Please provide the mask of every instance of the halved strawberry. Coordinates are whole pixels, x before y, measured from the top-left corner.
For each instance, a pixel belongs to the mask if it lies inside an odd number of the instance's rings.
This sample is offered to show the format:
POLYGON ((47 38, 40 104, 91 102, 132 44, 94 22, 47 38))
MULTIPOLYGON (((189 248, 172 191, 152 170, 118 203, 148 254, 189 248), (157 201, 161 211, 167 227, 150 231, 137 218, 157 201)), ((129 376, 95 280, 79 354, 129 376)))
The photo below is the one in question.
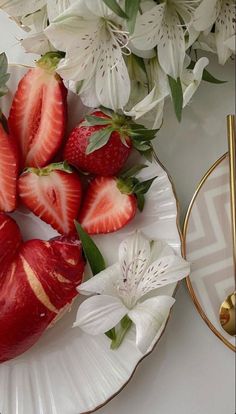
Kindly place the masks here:
POLYGON ((52 164, 42 169, 29 168, 27 171, 22 174, 18 181, 18 189, 20 198, 27 208, 44 221, 49 224, 61 234, 69 235, 75 231, 74 222, 78 215, 81 199, 81 183, 77 174, 73 172, 66 164, 58 163, 60 164, 52 164))
MULTIPOLYGON (((122 228, 132 220, 136 213, 137 207, 142 211, 144 204, 144 195, 148 190, 156 177, 141 183, 136 178, 132 177, 131 178, 127 172, 119 178, 113 177, 96 177, 90 184, 79 215, 79 221, 84 230, 89 234, 97 234, 114 232, 122 228)), ((136 172, 138 168, 134 167, 132 171, 136 168, 136 172)))
POLYGON ((17 190, 16 192, 19 164, 19 155, 14 141, 12 137, 8 135, 4 129, 0 119, 0 211, 5 212, 9 212, 13 211, 16 207, 17 203, 17 190))
POLYGON ((21 151, 22 161, 22 167, 42 167, 48 164, 55 155, 62 143, 65 130, 67 109, 66 104, 66 98, 67 92, 61 78, 55 72, 56 64, 59 60, 56 53, 51 52, 47 54, 39 60, 36 67, 29 70, 19 83, 17 91, 14 97, 9 117, 9 129, 18 142, 21 151))
POLYGON ((96 111, 89 115, 71 131, 64 150, 64 157, 70 164, 79 169, 96 175, 107 176, 112 176, 117 174, 123 167, 130 154, 133 147, 137 149, 141 152, 146 152, 151 150, 150 142, 155 136, 156 130, 149 131, 142 126, 135 124, 127 117, 110 112, 110 116, 101 111, 96 111))

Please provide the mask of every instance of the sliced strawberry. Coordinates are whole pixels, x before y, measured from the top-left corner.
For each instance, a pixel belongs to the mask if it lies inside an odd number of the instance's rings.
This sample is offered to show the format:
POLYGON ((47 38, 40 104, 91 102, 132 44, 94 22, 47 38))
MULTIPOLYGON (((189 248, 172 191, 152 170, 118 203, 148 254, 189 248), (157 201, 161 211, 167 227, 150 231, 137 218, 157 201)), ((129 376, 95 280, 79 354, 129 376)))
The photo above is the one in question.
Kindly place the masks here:
POLYGON ((29 70, 20 82, 11 107, 9 118, 9 127, 12 134, 18 141, 22 157, 22 167, 42 167, 52 160, 62 143, 66 124, 66 90, 60 77, 52 70, 41 64, 41 65, 29 70))
POLYGON ((17 201, 17 194, 16 190, 19 165, 19 157, 17 149, 12 137, 8 135, 0 121, 0 211, 5 212, 9 212, 13 211, 16 207, 17 201))
POLYGON ((123 227, 135 216, 137 208, 137 201, 135 195, 131 194, 122 194, 117 186, 117 179, 114 177, 96 177, 90 184, 79 217, 79 221, 86 232, 90 234, 96 234, 113 232, 123 227))
POLYGON ((122 173, 119 178, 115 177, 96 177, 89 185, 79 216, 79 221, 84 230, 90 234, 97 234, 114 232, 120 229, 132 220, 136 213, 137 208, 141 211, 143 210, 145 201, 144 195, 146 194, 156 177, 141 182, 134 176, 140 171, 147 166, 145 165, 137 165, 132 167, 128 170, 122 173))
POLYGON ((14 220, 5 214, 0 213, 0 270, 0 285, 5 275, 3 269, 11 263, 13 259, 15 254, 19 247, 22 241, 20 230, 18 226, 14 220))
POLYGON ((42 169, 37 169, 31 168, 21 175, 18 181, 18 188, 20 197, 25 206, 44 221, 49 224, 60 233, 67 235, 74 232, 74 221, 77 217, 80 206, 81 198, 81 183, 78 175, 71 170, 64 164, 51 164, 51 165, 42 169))

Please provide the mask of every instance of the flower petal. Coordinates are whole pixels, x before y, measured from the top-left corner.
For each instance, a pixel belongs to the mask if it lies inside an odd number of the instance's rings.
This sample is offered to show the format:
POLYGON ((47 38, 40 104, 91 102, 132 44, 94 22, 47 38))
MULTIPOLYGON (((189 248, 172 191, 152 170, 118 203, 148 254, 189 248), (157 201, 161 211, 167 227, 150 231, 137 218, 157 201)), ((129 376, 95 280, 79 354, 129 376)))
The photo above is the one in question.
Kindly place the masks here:
POLYGON ((119 251, 119 259, 121 270, 123 277, 123 281, 128 283, 135 283, 140 280, 146 269, 148 265, 150 256, 150 242, 144 235, 141 231, 136 231, 128 237, 120 244, 119 251))
POLYGON ((98 295, 87 299, 81 304, 78 310, 74 327, 78 326, 84 331, 92 335, 96 335, 104 333, 116 326, 120 321, 127 313, 127 308, 123 304, 120 299, 112 296, 104 295, 98 295))
POLYGON ((216 19, 220 9, 221 1, 217 0, 203 0, 195 11, 193 23, 196 30, 201 31, 203 31, 212 26, 216 19))
POLYGON ((47 2, 47 8, 49 21, 51 21, 57 17, 59 15, 69 8, 69 7, 73 1, 74 0, 50 0, 48 1, 47 2))
POLYGON ((180 21, 178 15, 175 11, 168 9, 168 13, 165 14, 165 23, 163 26, 163 32, 157 47, 158 49, 158 56, 160 65, 165 73, 176 79, 180 77, 183 67, 184 60, 185 56, 185 45, 184 32, 181 26, 180 21))
POLYGON ((55 50, 50 43, 43 31, 41 32, 35 33, 27 36, 25 39, 21 40, 21 44, 27 52, 43 55, 48 52, 54 50, 55 50))
POLYGON ((236 36, 234 35, 232 36, 226 40, 225 40, 224 44, 225 42, 225 46, 227 46, 235 55, 236 40, 236 36))
POLYGON ((136 326, 136 344, 140 351, 144 354, 148 351, 155 337, 160 329, 166 321, 169 315, 170 310, 174 303, 175 299, 171 297, 165 296, 158 296, 156 297, 150 298, 141 303, 137 304, 134 309, 130 310, 128 313, 129 318, 131 319, 136 326))
POLYGON ((189 69, 184 70, 188 73, 189 72, 193 74, 193 80, 186 86, 185 87, 183 94, 183 107, 185 107, 188 103, 198 88, 202 79, 203 72, 204 68, 208 65, 209 61, 207 58, 203 57, 198 60, 195 65, 193 70, 191 71, 187 70, 189 69))
POLYGON ((164 242, 159 242, 155 241, 153 247, 153 249, 149 266, 145 273, 141 279, 137 287, 136 298, 138 299, 145 295, 149 292, 172 283, 175 283, 184 278, 188 276, 190 271, 190 267, 189 263, 185 261, 182 257, 176 255, 173 249, 164 242), (155 260, 153 260, 155 256, 155 260))
POLYGON ((80 294, 86 295, 95 294, 95 293, 100 294, 117 295, 116 283, 120 276, 120 267, 118 263, 110 266, 87 281, 78 286, 77 290, 78 290, 80 294))
POLYGON ((46 3, 46 0, 0 0, 0 9, 2 9, 6 11, 9 15, 17 17, 17 16, 21 16, 30 14, 38 10, 43 7, 46 3))
POLYGON ((215 27, 216 45, 219 61, 220 64, 224 65, 232 53, 232 49, 227 46, 227 40, 231 38, 231 37, 235 35, 235 4, 234 0, 223 0, 221 9, 216 21, 215 27))
POLYGON ((162 35, 162 27, 164 14, 166 7, 165 3, 162 3, 145 12, 141 15, 138 15, 136 22, 135 30, 131 40, 134 47, 140 50, 149 50, 156 46, 159 42, 162 35))
POLYGON ((115 110, 123 108, 128 102, 130 94, 130 80, 127 67, 123 58, 120 46, 115 39, 110 36, 106 41, 107 34, 105 34, 101 45, 100 56, 97 62, 96 75, 96 93, 101 105, 115 110))
POLYGON ((108 7, 107 7, 103 1, 104 0, 85 0, 86 5, 92 14, 94 14, 100 17, 109 17, 113 14, 112 10, 108 7))

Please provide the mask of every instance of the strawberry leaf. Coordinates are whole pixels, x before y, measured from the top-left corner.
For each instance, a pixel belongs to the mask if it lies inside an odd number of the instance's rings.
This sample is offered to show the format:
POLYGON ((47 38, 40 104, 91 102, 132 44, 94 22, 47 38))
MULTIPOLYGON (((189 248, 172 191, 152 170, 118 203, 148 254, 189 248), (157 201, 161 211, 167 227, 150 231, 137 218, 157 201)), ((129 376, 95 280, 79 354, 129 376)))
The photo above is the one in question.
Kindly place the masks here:
POLYGON ((137 140, 132 140, 134 148, 138 150, 141 153, 145 152, 151 149, 151 147, 149 143, 136 141, 137 140))
POLYGON ((123 179, 134 176, 143 169, 147 167, 147 165, 143 164, 139 165, 136 165, 128 169, 121 173, 120 177, 123 179))
POLYGON ((7 58, 5 53, 4 52, 0 54, 0 76, 6 73, 8 68, 8 63, 7 58))
POLYGON ((86 121, 87 121, 87 125, 91 126, 102 125, 108 125, 112 123, 112 121, 111 119, 103 118, 97 116, 91 115, 89 115, 85 117, 86 121))
POLYGON ((89 145, 87 146, 86 153, 87 155, 101 148, 105 145, 106 145, 110 138, 111 134, 114 130, 111 126, 106 127, 108 128, 104 128, 92 134, 89 139, 89 145))
POLYGON ((95 275, 105 269, 106 267, 104 259, 100 251, 92 239, 83 229, 79 223, 75 220, 75 226, 82 244, 84 253, 87 260, 91 268, 93 275, 95 275))
POLYGON ((150 130, 146 128, 142 125, 138 124, 131 124, 130 126, 129 135, 134 138, 134 139, 143 141, 146 140, 152 140, 155 138, 158 131, 158 129, 150 129, 150 130))
POLYGON ((137 194, 135 195, 142 194, 146 194, 149 189, 151 186, 153 182, 157 177, 157 176, 142 182, 136 184, 133 189, 133 193, 137 194))
POLYGON ((143 194, 137 194, 137 203, 139 211, 142 212, 144 208, 145 202, 145 198, 143 194))
POLYGON ((7 58, 5 53, 1 53, 0 56, 0 97, 4 96, 8 91, 6 84, 10 77, 10 74, 7 73, 8 65, 8 63, 7 58))

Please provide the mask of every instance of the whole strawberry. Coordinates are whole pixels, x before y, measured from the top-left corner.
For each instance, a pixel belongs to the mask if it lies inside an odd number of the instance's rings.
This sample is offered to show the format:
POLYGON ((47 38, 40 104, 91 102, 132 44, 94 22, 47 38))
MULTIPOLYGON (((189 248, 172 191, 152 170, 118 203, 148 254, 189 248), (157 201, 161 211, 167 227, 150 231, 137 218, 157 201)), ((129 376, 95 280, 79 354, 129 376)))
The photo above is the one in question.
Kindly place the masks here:
POLYGON ((91 115, 87 116, 80 124, 73 129, 69 137, 64 150, 64 159, 73 166, 83 171, 102 176, 111 176, 116 175, 122 169, 128 158, 133 146, 142 152, 149 151, 151 147, 149 141, 155 137, 156 130, 147 131, 143 126, 132 123, 127 117, 110 112, 110 116, 101 111, 96 111, 91 115))

